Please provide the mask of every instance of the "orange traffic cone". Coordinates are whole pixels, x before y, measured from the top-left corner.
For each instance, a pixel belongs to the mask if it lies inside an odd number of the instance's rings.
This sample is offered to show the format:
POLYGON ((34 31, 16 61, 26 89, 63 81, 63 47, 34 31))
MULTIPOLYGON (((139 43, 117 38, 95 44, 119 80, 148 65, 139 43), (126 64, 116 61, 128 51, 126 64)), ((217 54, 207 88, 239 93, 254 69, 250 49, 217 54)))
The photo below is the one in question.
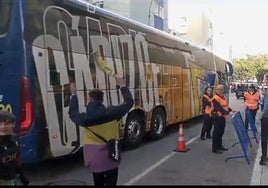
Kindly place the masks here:
POLYGON ((185 147, 187 146, 186 145, 184 139, 183 126, 181 123, 180 125, 178 137, 177 148, 172 151, 182 152, 186 152, 190 149, 185 147))

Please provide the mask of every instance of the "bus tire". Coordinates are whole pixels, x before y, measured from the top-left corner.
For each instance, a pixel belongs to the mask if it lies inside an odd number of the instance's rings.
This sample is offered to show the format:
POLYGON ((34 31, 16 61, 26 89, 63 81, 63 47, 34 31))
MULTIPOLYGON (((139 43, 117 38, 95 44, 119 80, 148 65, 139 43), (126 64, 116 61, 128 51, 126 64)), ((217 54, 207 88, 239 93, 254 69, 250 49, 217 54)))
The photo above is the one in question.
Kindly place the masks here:
POLYGON ((133 149, 138 148, 141 143, 143 138, 145 134, 145 129, 144 116, 140 113, 133 113, 128 116, 127 121, 125 126, 124 141, 124 147, 128 149, 133 149))
POLYGON ((153 112, 152 116, 150 129, 149 133, 149 137, 153 140, 158 140, 163 137, 165 131, 166 125, 166 116, 164 110, 161 108, 156 108, 153 112))

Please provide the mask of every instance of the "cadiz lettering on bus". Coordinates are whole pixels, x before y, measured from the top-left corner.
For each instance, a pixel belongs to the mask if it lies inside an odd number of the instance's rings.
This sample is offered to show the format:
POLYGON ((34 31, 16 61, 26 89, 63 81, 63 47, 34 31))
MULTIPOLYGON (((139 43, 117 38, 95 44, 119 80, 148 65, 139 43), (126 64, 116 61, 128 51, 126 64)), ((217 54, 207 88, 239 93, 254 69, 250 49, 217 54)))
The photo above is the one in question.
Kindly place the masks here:
POLYGON ((0 103, 0 110, 7 111, 12 113, 12 106, 9 104, 5 104, 7 105, 3 104, 0 103))
MULTIPOLYGON (((58 34, 62 28, 68 31, 76 31, 63 36, 53 36, 46 27, 46 18, 44 24, 44 34, 37 37, 33 42, 33 46, 32 50, 40 86, 48 85, 48 88, 41 86, 41 92, 44 104, 49 104, 44 106, 48 125, 51 121, 53 126, 48 128, 49 132, 52 152, 54 156, 64 155, 73 152, 73 147, 72 142, 79 140, 82 144, 81 133, 79 135, 76 128, 68 117, 68 106, 64 106, 64 88, 61 92, 62 107, 56 106, 56 101, 55 96, 47 93, 50 89, 54 94, 54 87, 50 84, 49 79, 50 74, 44 74, 44 70, 51 71, 49 66, 51 58, 47 55, 53 55, 53 60, 55 64, 55 71, 59 72, 60 82, 59 84, 62 88, 69 83, 70 78, 68 74, 70 70, 74 71, 75 80, 77 88, 77 94, 79 99, 84 99, 84 91, 95 87, 94 82, 98 83, 99 89, 115 88, 116 84, 114 79, 108 79, 104 71, 99 68, 95 62, 96 71, 93 76, 90 66, 90 60, 89 56, 102 48, 106 62, 113 70, 117 70, 117 73, 122 74, 127 73, 129 77, 128 82, 130 88, 134 88, 136 72, 139 72, 139 77, 137 85, 141 88, 141 95, 138 100, 143 109, 147 112, 152 109, 154 104, 159 104, 159 100, 157 74, 159 69, 156 64, 150 62, 148 49, 148 45, 142 33, 137 33, 132 30, 126 31, 121 26, 109 23, 105 23, 108 33, 108 38, 103 36, 100 20, 89 17, 85 19, 80 19, 86 21, 85 25, 88 33, 85 35, 79 35, 80 31, 79 26, 80 17, 71 15, 68 11, 58 7, 48 7, 44 14, 44 19, 51 9, 62 9, 70 19, 68 24, 61 20, 58 21, 62 27, 57 27, 58 34), (96 35, 96 27, 94 27, 94 35, 90 35, 91 25, 97 26, 100 34, 96 35), (84 41, 89 41, 86 45, 92 47, 92 52, 86 52, 84 41), (63 120, 59 122, 57 110, 62 109, 63 115, 61 116, 63 120), (109 31, 114 31, 115 29, 123 34, 113 35, 109 31), (146 76, 148 71, 152 72, 152 76, 146 76), (127 59, 119 56, 122 54, 129 58, 127 59), (133 60, 135 51, 137 60, 133 60), (52 54, 48 52, 48 48, 52 50, 52 54), (129 65, 123 67, 126 63, 126 60, 129 65), (70 22, 72 28, 68 28, 70 22), (64 51, 64 47, 69 49, 64 51), (133 65, 136 62, 138 66, 133 65), (124 46, 126 49, 122 49, 124 46)), ((118 104, 122 99, 116 90, 111 90, 106 93, 106 97, 103 104, 118 104)), ((84 108, 86 104, 84 100, 79 100, 79 106, 84 108)), ((135 88, 130 90, 134 95, 135 88)), ((80 132, 84 129, 79 129, 80 132)))

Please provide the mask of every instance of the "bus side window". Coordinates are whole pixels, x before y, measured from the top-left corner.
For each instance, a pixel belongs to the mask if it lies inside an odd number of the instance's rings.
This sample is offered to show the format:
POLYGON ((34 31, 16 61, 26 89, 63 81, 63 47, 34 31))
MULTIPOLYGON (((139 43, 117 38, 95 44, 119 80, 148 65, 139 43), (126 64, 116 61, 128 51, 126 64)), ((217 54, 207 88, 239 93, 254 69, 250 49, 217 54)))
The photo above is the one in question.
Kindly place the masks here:
POLYGON ((12 5, 12 1, 5 1, 1 0, 0 3, 0 37, 1 39, 1 35, 5 35, 8 31, 9 24, 11 12, 12 5))
POLYGON ((55 70, 50 70, 50 85, 60 85, 60 73, 55 70))

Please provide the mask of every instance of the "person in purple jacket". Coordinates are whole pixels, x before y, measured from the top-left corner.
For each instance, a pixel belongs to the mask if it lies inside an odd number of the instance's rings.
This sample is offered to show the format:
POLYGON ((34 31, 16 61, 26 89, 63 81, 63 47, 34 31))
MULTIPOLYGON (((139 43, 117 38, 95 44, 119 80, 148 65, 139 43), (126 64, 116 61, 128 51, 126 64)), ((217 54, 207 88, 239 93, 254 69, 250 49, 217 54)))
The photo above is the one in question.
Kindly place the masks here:
POLYGON ((114 186, 117 184, 118 172, 118 168, 120 164, 121 160, 117 161, 114 161, 108 158, 108 149, 107 144, 95 135, 92 131, 103 137, 107 139, 119 137, 119 126, 118 121, 132 108, 134 101, 131 93, 128 87, 125 86, 125 80, 121 77, 116 77, 117 86, 119 87, 121 92, 124 99, 123 103, 116 106, 112 106, 106 107, 103 103, 103 97, 104 93, 100 90, 96 89, 89 91, 88 96, 88 103, 86 107, 86 112, 79 112, 78 99, 76 95, 76 88, 75 83, 70 83, 71 98, 69 106, 69 116, 72 121, 77 125, 85 127, 85 144, 83 148, 84 162, 85 166, 89 167, 89 168, 92 173, 95 186, 114 186))

